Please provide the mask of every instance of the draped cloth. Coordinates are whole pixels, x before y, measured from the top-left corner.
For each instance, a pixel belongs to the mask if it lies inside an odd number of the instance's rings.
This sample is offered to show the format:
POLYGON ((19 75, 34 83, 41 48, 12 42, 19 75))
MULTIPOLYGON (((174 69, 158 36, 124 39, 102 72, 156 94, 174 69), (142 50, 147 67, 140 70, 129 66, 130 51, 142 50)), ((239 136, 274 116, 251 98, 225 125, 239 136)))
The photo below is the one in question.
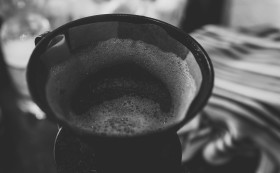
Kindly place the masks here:
POLYGON ((195 31, 191 34, 204 48, 210 57, 213 63, 215 74, 215 79, 213 93, 204 109, 188 124, 178 132, 182 142, 183 154, 183 163, 190 161, 197 153, 201 153, 204 160, 210 164, 219 166, 231 161, 235 157, 252 153, 258 151, 260 154, 256 173, 280 173, 280 30, 273 28, 263 27, 259 27, 247 29, 231 29, 223 27, 211 25, 207 25, 201 29, 195 31))

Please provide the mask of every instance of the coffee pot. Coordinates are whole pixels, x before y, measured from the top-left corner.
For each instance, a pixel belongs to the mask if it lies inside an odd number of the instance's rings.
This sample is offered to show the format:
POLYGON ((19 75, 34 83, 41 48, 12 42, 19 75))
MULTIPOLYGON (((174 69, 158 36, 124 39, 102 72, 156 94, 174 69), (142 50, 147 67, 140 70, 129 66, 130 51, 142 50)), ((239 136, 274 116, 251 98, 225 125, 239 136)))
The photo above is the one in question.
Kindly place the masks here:
POLYGON ((200 45, 190 36, 174 26, 158 20, 142 16, 122 14, 107 14, 83 18, 66 24, 52 31, 37 37, 35 41, 36 45, 29 62, 27 70, 27 78, 29 89, 33 99, 49 118, 59 124, 60 129, 56 138, 54 155, 59 172, 97 172, 101 173, 118 172, 154 172, 182 172, 181 165, 181 144, 177 132, 180 128, 189 122, 205 105, 212 92, 214 76, 213 68, 209 57, 200 45), (144 118, 138 114, 146 114, 144 118))

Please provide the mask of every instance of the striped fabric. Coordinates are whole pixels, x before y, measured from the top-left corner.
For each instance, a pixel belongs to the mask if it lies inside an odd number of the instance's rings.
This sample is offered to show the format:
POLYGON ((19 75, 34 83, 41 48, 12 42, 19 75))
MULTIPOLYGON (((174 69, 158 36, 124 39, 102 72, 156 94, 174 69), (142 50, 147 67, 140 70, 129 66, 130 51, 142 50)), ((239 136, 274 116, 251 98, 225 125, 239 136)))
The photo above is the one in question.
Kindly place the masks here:
POLYGON ((280 31, 276 29, 254 28, 250 30, 236 30, 210 25, 209 25, 191 34, 206 50, 213 62, 215 73, 215 82, 213 94, 204 110, 190 123, 179 132, 183 145, 183 162, 188 162, 198 151, 202 151, 204 159, 210 164, 215 165, 223 165, 239 154, 244 155, 256 150, 260 151, 260 162, 255 173, 280 173, 280 38, 280 31))

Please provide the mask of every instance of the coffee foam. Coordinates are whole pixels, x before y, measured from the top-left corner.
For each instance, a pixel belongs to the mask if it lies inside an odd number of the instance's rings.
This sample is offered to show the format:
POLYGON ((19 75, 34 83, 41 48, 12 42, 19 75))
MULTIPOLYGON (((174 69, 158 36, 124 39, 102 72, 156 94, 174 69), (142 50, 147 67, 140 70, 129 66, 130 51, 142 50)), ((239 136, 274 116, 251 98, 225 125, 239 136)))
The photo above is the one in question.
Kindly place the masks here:
MULTIPOLYGON (((155 46, 139 41, 135 41, 128 39, 118 39, 114 38, 100 43, 97 45, 91 45, 80 50, 73 54, 68 61, 52 67, 47 87, 47 98, 52 109, 62 117, 64 117, 74 125, 79 126, 84 129, 94 131, 97 133, 101 133, 96 130, 101 128, 100 126, 101 122, 95 123, 93 121, 94 129, 86 120, 82 122, 82 118, 76 119, 78 117, 92 117, 92 120, 96 118, 94 114, 98 110, 102 110, 99 108, 94 108, 94 110, 90 110, 87 115, 76 115, 72 112, 68 101, 71 99, 71 93, 78 87, 79 83, 89 75, 94 73, 103 68, 111 64, 130 62, 135 63, 156 76, 165 83, 172 97, 173 113, 172 119, 168 120, 173 123, 160 123, 162 124, 161 128, 171 125, 181 120, 185 115, 196 93, 196 88, 194 80, 189 71, 189 68, 187 62, 174 54, 170 52, 164 52, 155 46)), ((139 101, 139 98, 135 99, 137 103, 144 103, 144 101, 139 101)), ((157 129, 150 129, 155 130, 159 129, 159 126, 155 126, 157 129)), ((162 117, 166 116, 161 111, 162 117)), ((103 124, 112 120, 106 120, 103 124)), ((141 120, 136 122, 146 122, 141 120)), ((157 106, 151 109, 155 110, 157 106)), ((148 102, 152 102, 147 100, 143 99, 148 102)), ((146 107, 142 105, 143 109, 146 107)), ((155 103, 150 104, 155 105, 155 103)))
POLYGON ((89 131, 93 131, 95 133, 103 135, 115 136, 125 136, 137 134, 142 134, 151 131, 158 130, 164 126, 169 122, 173 115, 172 112, 164 113, 166 112, 161 111, 159 104, 149 99, 143 98, 136 96, 124 96, 116 99, 105 101, 100 105, 92 107, 89 111, 84 114, 78 116, 72 115, 74 121, 80 122, 79 126, 84 128, 89 131))

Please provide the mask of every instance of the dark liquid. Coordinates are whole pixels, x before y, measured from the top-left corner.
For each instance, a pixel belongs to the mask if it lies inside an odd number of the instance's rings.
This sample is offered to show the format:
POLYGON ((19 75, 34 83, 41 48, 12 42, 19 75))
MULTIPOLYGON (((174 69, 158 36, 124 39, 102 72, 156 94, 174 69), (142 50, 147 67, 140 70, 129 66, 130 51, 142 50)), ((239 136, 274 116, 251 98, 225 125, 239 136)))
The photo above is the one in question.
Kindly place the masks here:
POLYGON ((172 100, 168 89, 163 82, 141 67, 133 63, 124 63, 122 64, 118 64, 104 68, 83 80, 78 88, 74 93, 72 98, 71 107, 75 117, 79 117, 78 119, 84 119, 83 124, 84 128, 86 126, 101 134, 114 135, 129 135, 137 133, 142 133, 148 130, 152 130, 156 127, 162 126, 168 122, 172 117, 172 100))
POLYGON ((150 73, 139 66, 132 63, 123 64, 112 66, 105 68, 90 76, 81 83, 80 86, 74 94, 72 101, 72 108, 75 113, 80 114, 87 112, 92 106, 100 105, 105 101, 116 99, 123 96, 135 96, 149 99, 159 104, 162 111, 168 113, 171 109, 172 105, 170 93, 164 83, 155 77, 150 73))

